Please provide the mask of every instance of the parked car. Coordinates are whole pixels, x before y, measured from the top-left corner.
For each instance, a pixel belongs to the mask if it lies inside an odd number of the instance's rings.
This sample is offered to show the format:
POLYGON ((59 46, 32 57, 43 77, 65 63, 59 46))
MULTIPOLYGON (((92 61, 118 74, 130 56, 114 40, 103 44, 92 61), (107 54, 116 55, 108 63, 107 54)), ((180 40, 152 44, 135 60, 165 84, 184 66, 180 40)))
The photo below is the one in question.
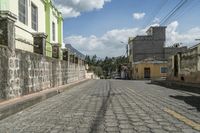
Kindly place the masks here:
POLYGON ((122 78, 118 75, 113 78, 115 79, 120 79, 122 78))

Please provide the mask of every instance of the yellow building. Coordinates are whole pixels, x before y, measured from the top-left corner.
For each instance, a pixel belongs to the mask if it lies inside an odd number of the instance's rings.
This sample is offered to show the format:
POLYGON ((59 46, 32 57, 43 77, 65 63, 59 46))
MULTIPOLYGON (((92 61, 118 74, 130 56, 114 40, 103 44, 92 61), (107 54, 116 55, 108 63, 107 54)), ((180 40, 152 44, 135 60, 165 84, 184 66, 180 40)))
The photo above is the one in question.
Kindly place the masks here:
POLYGON ((132 71, 132 75, 133 79, 157 79, 166 78, 167 74, 167 61, 158 61, 150 58, 148 59, 143 60, 136 62, 135 61, 132 65, 133 70, 132 71))

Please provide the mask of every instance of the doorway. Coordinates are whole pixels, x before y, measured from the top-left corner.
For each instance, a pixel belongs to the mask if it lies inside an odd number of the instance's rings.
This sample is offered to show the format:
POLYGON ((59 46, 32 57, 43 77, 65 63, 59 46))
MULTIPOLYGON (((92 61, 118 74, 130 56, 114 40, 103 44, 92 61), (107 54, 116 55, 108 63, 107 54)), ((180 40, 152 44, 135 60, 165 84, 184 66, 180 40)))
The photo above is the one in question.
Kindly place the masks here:
POLYGON ((178 77, 178 55, 175 55, 174 58, 174 76, 177 77, 178 77))
POLYGON ((144 78, 146 79, 150 79, 152 77, 150 76, 151 74, 150 68, 144 68, 144 78))

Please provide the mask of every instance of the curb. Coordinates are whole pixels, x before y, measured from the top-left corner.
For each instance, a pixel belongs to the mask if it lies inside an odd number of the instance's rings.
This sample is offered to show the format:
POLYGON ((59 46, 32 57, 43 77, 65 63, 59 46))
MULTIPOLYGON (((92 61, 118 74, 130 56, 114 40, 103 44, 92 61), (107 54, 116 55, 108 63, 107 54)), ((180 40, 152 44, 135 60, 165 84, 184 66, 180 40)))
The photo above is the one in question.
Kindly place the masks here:
POLYGON ((19 112, 23 110, 40 102, 52 97, 69 89, 76 86, 86 82, 90 80, 86 80, 88 79, 73 83, 72 83, 65 85, 59 87, 53 88, 39 92, 31 94, 17 98, 13 99, 0 103, 0 120, 5 119, 7 117, 19 112))
POLYGON ((155 80, 150 82, 153 84, 163 86, 168 88, 176 90, 180 90, 194 93, 200 94, 200 85, 198 84, 199 85, 195 84, 190 84, 178 82, 170 81, 157 81, 155 80))

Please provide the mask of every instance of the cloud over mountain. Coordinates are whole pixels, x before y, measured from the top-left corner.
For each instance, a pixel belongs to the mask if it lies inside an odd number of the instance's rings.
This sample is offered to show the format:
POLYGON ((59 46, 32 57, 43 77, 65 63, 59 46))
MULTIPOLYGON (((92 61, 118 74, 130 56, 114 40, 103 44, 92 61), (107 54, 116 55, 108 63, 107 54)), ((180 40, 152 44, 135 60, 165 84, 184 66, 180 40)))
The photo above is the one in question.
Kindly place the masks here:
MULTIPOLYGON (((93 55, 96 54, 100 57, 111 56, 109 57, 116 56, 125 55, 125 44, 120 43, 122 41, 127 43, 128 39, 128 37, 135 37, 136 35, 140 35, 145 34, 145 31, 149 28, 147 27, 144 29, 135 28, 125 29, 117 29, 111 30, 99 37, 92 35, 87 37, 79 35, 77 36, 73 35, 65 38, 65 43, 70 43, 76 48, 81 51, 85 54, 93 55)), ((198 27, 193 28, 186 32, 187 33, 182 34, 177 31, 177 29, 179 25, 178 21, 173 21, 175 22, 170 23, 167 28, 166 31, 167 40, 166 41, 166 46, 170 46, 174 44, 174 43, 181 42, 186 45, 190 46, 196 42, 193 41, 197 38, 200 38, 200 28, 198 27)), ((153 25, 158 26, 158 23, 153 25)))

